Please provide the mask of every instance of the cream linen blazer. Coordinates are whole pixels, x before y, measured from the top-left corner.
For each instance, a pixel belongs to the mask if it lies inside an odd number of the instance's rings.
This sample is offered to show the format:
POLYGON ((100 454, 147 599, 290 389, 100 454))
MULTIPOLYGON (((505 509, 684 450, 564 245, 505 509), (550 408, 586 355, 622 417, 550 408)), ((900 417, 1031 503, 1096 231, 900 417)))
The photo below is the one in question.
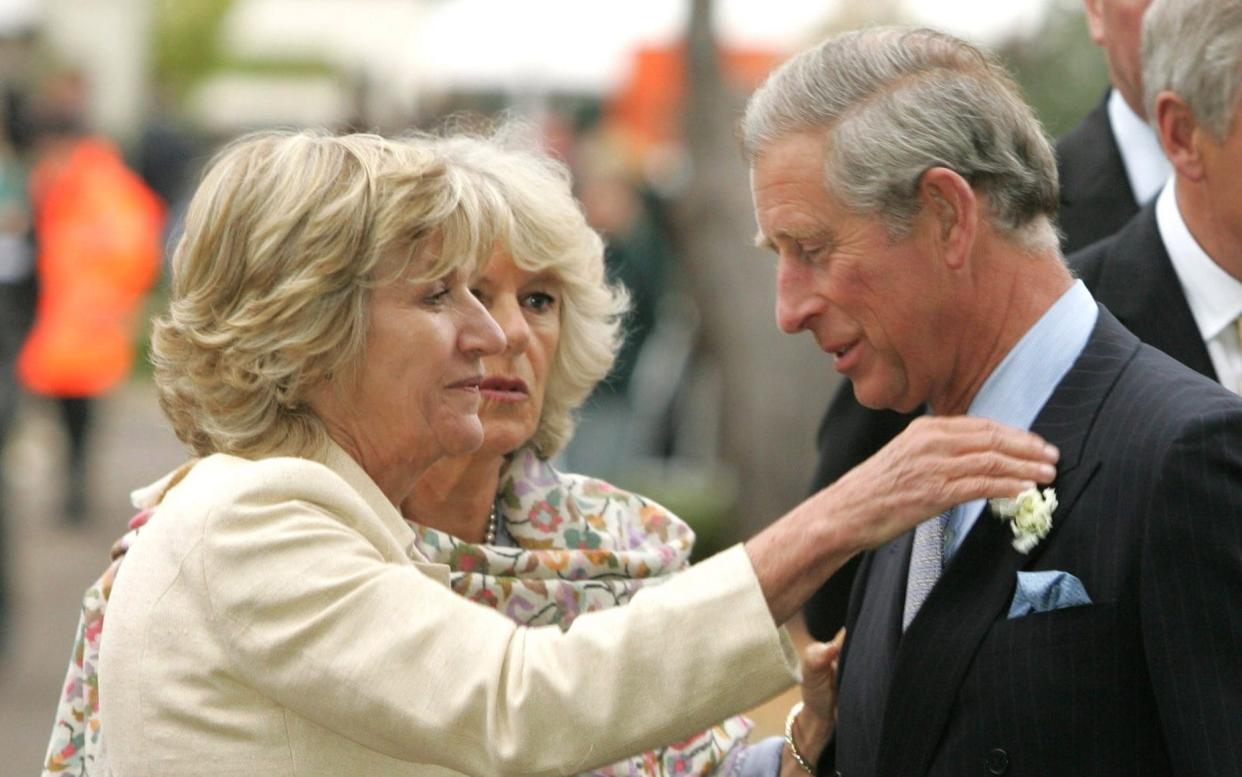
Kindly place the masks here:
POLYGON ((450 592, 447 567, 430 564, 412 548, 413 533, 360 466, 331 444, 318 459, 272 458, 255 461, 224 455, 206 457, 170 492, 127 556, 111 593, 100 660, 100 702, 114 775, 250 776, 305 775, 551 775, 577 772, 683 738, 776 693, 797 679, 796 657, 786 634, 774 625, 746 553, 737 546, 640 595, 627 606, 583 616, 565 633, 555 627, 519 628, 502 615, 450 592))

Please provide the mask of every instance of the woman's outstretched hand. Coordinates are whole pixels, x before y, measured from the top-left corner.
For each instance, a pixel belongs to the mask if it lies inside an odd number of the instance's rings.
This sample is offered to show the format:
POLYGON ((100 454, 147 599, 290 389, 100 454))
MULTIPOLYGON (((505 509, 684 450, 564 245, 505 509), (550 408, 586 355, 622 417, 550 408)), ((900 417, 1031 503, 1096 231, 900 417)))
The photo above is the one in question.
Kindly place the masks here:
POLYGON ((1038 436, 985 419, 966 417, 941 418, 926 416, 916 420, 885 447, 808 502, 822 496, 848 520, 849 538, 861 550, 877 547, 952 506, 982 498, 1011 497, 1035 485, 1053 481, 1059 452, 1038 436))
POLYGON ((952 506, 981 498, 1011 497, 1032 486, 1053 481, 1059 452, 1036 435, 978 417, 919 417, 884 448, 825 489, 811 497, 745 544, 776 623, 784 623, 825 580, 856 552, 877 547, 952 506))

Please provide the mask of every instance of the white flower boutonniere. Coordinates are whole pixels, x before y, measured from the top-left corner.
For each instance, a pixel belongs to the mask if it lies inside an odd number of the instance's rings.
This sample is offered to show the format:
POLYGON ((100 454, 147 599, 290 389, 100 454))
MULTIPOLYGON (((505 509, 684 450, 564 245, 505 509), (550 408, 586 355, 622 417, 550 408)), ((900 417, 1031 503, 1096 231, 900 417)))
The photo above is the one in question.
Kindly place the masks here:
POLYGON ((990 506, 1001 520, 1008 520, 1014 536, 1013 547, 1025 555, 1040 542, 1048 533, 1052 524, 1052 514, 1058 504, 1055 489, 1046 487, 1042 492, 1035 488, 1025 490, 1013 498, 1001 498, 989 500, 990 506))

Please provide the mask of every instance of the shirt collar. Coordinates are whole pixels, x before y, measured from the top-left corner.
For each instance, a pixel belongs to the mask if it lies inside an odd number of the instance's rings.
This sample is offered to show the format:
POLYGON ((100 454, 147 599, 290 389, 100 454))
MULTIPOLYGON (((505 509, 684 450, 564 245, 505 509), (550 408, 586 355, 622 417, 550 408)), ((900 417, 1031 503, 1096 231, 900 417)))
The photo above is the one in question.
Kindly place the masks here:
POLYGON ((1154 130, 1132 110, 1119 91, 1113 88, 1108 99, 1107 108, 1111 126, 1131 188, 1138 204, 1146 204, 1156 195, 1172 171, 1154 130))
POLYGON ((1242 315, 1242 283, 1219 266, 1202 248, 1192 235, 1181 214, 1177 203, 1175 181, 1171 179, 1158 197, 1156 205, 1156 217, 1158 229, 1202 339, 1206 342, 1212 339, 1242 315))
POLYGON ((1025 334, 997 366, 974 397, 967 411, 968 415, 987 418, 1027 430, 1086 344, 1098 318, 1098 308, 1082 281, 1076 281, 1043 315, 1025 334))
MULTIPOLYGON (((967 415, 986 418, 1027 430, 1085 347, 1095 326, 1100 311, 1082 281, 1076 281, 1025 334, 996 367, 972 400, 967 415)), ((979 499, 957 506, 951 510, 945 536, 944 558, 950 558, 961 545, 983 508, 985 500, 979 499)))

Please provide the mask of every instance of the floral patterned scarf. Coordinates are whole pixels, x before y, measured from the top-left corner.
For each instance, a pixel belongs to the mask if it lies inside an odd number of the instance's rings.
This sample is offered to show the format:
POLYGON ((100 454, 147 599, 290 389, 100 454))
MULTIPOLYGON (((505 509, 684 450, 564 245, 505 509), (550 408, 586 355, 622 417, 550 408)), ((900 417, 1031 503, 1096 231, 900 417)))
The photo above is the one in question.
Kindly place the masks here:
POLYGON ((99 709, 98 675, 99 643, 107 600, 121 559, 115 559, 96 582, 89 587, 83 597, 75 641, 43 769, 43 775, 106 775, 99 709))
MULTIPOLYGON (((695 534, 684 522, 653 502, 589 477, 561 473, 526 448, 515 453, 502 470, 498 514, 517 547, 468 544, 446 533, 411 522, 419 549, 432 561, 450 565, 453 591, 501 612, 519 624, 534 626, 554 624, 566 630, 579 614, 626 604, 640 588, 658 584, 688 565, 695 534)), ((133 493, 134 503, 141 510, 130 522, 130 531, 113 546, 111 566, 85 593, 75 641, 45 761, 43 775, 109 775, 99 712, 98 673, 99 644, 111 585, 125 553, 165 492, 185 475, 190 463, 153 485, 133 493)), ((752 723, 740 715, 674 745, 639 755, 589 773, 593 775, 735 775, 740 768, 752 723)))
POLYGON ((74 775, 78 777, 106 777, 110 775, 102 733, 99 700, 98 668, 104 616, 114 580, 124 555, 167 491, 180 482, 193 466, 194 461, 190 461, 152 484, 132 492, 131 500, 139 512, 128 522, 128 530, 111 548, 111 563, 105 571, 84 593, 73 648, 56 714, 42 773, 43 777, 55 775, 74 775))
MULTIPOLYGON (((566 630, 580 614, 626 604, 639 589, 661 583, 687 566, 695 535, 688 525, 656 503, 593 478, 560 472, 527 447, 514 453, 501 471, 497 514, 516 546, 470 544, 446 533, 413 522, 417 547, 432 561, 450 565, 453 591, 502 613, 519 624, 530 626, 555 625, 566 630)), ((752 723, 738 715, 674 745, 639 755, 588 773, 594 775, 729 775, 738 773, 752 723)))

